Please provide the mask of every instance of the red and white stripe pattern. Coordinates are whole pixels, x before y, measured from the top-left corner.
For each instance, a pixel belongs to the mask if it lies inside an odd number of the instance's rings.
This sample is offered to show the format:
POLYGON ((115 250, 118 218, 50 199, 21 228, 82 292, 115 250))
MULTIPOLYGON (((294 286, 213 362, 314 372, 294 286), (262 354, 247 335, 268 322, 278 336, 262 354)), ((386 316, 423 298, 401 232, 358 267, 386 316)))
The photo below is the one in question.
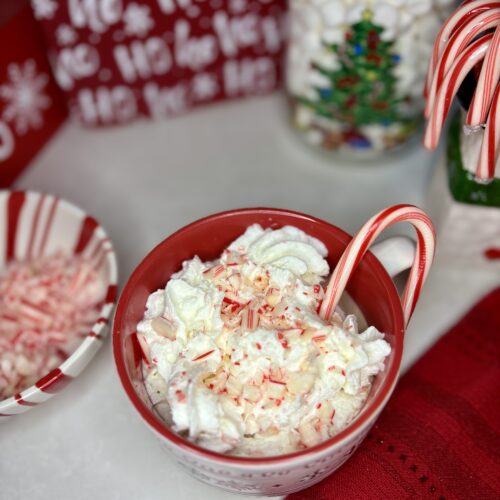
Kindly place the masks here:
POLYGON ((350 242, 336 266, 330 278, 320 310, 320 315, 324 320, 329 321, 350 279, 372 242, 388 227, 399 222, 410 222, 417 231, 417 245, 415 258, 402 299, 403 312, 406 325, 412 314, 433 261, 435 249, 435 232, 430 218, 420 209, 411 205, 396 205, 382 211, 368 220, 350 242))
POLYGON ((241 311, 241 315, 242 321, 241 325, 243 329, 249 332, 254 331, 257 327, 259 323, 259 315, 257 311, 252 307, 247 307, 241 311))
POLYGON ((454 32, 465 24, 472 18, 477 16, 483 12, 500 7, 500 1, 482 0, 468 0, 463 2, 459 8, 447 19, 441 28, 437 36, 430 62, 424 92, 425 97, 428 97, 437 65, 442 53, 454 32))
POLYGON ((469 72, 477 63, 483 59, 490 45, 492 35, 488 34, 472 43, 454 62, 450 69, 447 73, 441 86, 438 91, 432 110, 430 114, 424 138, 424 144, 427 148, 432 149, 436 148, 438 144, 440 135, 454 98, 460 86, 469 72))
POLYGON ((439 59, 434 72, 431 87, 427 97, 425 112, 425 117, 429 116, 434 105, 437 89, 441 88, 445 76, 458 56, 480 33, 497 26, 500 20, 500 8, 493 11, 486 11, 471 19, 454 32, 439 59))
POLYGON ((480 183, 487 183, 494 177, 496 166, 500 156, 500 85, 497 85, 486 125, 476 173, 476 180, 480 183))
POLYGON ((497 138, 498 89, 500 82, 500 1, 466 0, 460 7, 445 23, 441 29, 436 40, 429 68, 424 94, 427 98, 426 107, 426 115, 428 122, 423 144, 430 149, 436 148, 448 113, 455 95, 466 76, 477 65, 481 65, 477 85, 467 114, 466 123, 474 133, 479 127, 486 128, 476 167, 476 180, 481 183, 489 183, 494 179, 496 162, 500 145, 497 138))
MULTIPOLYGON (((487 120, 488 112, 500 78, 500 23, 497 19, 497 27, 491 43, 491 48, 486 55, 481 70, 476 89, 467 114, 466 124, 470 126, 476 126, 484 124, 487 120)), ((500 8, 496 17, 500 18, 500 8)))
POLYGON ((109 329, 108 325, 115 302, 117 289, 117 270, 116 259, 112 246, 103 229, 80 209, 69 203, 51 196, 33 192, 0 191, 0 270, 13 260, 24 260, 54 253, 60 251, 69 254, 81 254, 90 259, 107 288, 106 296, 96 321, 74 353, 59 366, 30 387, 10 398, 0 401, 0 419, 24 412, 48 399, 81 373, 100 347, 109 329))

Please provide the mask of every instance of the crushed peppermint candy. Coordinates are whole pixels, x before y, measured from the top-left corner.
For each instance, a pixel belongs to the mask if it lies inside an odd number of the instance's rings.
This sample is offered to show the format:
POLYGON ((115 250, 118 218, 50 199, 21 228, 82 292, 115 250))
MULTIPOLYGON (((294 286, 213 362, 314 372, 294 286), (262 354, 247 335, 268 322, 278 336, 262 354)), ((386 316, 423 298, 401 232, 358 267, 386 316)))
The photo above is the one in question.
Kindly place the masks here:
POLYGON ((91 330, 99 315, 99 310, 105 297, 105 284, 91 265, 82 256, 67 256, 59 252, 53 255, 22 262, 12 262, 0 274, 0 400, 13 396, 35 383, 41 378, 64 361, 91 330))
POLYGON ((356 318, 338 311, 327 321, 318 315, 329 270, 326 247, 318 240, 291 226, 272 231, 253 224, 213 262, 203 262, 197 257, 183 263, 182 270, 172 276, 167 285, 149 296, 144 317, 137 327, 137 337, 143 351, 146 386, 152 402, 160 414, 174 430, 203 447, 233 455, 258 456, 288 453, 316 445, 341 431, 358 415, 368 395, 373 376, 384 369, 384 360, 391 350, 383 335, 373 327, 359 333, 356 318))

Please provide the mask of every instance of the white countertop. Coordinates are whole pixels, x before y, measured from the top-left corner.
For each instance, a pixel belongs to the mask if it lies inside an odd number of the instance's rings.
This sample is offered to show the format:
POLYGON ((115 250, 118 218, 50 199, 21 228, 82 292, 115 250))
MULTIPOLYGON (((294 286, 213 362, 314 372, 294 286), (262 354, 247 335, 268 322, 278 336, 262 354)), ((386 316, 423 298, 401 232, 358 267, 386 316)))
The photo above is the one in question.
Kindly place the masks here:
MULTIPOLYGON (((79 205, 98 218, 110 235, 117 251, 122 284, 139 261, 155 244, 183 225, 208 214, 236 207, 270 206, 297 210, 328 220, 353 233, 370 215, 391 204, 405 202, 422 205, 434 157, 417 146, 404 150, 399 156, 378 165, 350 165, 326 158, 302 144, 288 128, 283 98, 274 96, 212 107, 164 122, 141 122, 122 128, 84 130, 73 124, 67 124, 37 158, 16 186, 57 194, 79 205)), ((238 498, 198 482, 181 471, 160 448, 125 397, 116 374, 109 340, 85 372, 62 393, 39 407, 6 422, 0 428, 0 499, 80 499, 85 500, 142 499, 204 500, 238 498)), ((488 272, 449 268, 438 259, 410 325, 403 364, 405 369, 480 297, 499 282, 499 276, 488 272)), ((407 232, 403 225, 392 232, 407 232)))

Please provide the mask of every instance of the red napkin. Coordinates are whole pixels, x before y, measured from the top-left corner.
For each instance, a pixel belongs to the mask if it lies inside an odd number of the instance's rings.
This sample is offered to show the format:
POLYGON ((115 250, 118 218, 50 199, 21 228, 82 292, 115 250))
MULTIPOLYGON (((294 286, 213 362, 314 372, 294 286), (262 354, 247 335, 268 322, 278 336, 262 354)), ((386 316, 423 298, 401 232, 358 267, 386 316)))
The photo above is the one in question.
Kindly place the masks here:
POLYGON ((483 299, 422 358, 403 376, 386 408, 366 439, 351 459, 340 469, 318 484, 304 491, 288 496, 287 500, 312 499, 386 499, 427 498, 439 500, 460 499, 500 499, 500 287, 483 299))

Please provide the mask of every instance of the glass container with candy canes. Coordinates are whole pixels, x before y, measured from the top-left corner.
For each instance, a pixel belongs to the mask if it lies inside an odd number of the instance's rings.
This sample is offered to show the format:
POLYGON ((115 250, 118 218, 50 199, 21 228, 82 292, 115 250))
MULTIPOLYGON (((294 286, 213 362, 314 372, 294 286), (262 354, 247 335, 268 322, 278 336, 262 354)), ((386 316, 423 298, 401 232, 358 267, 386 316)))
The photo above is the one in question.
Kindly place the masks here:
POLYGON ((291 0, 291 34, 287 60, 287 88, 290 98, 293 125, 308 142, 326 150, 346 152, 368 157, 390 150, 407 141, 417 129, 423 108, 421 91, 435 35, 453 0, 429 0, 424 2, 381 0, 291 0))
POLYGON ((435 43, 425 87, 427 126, 424 143, 427 148, 434 149, 437 145, 453 101, 456 95, 463 109, 454 116, 448 131, 448 144, 430 189, 429 202, 440 233, 440 253, 450 262, 458 262, 468 265, 483 265, 500 264, 500 12, 500 2, 488 2, 484 0, 469 0, 464 2, 444 24, 439 33, 435 43))

